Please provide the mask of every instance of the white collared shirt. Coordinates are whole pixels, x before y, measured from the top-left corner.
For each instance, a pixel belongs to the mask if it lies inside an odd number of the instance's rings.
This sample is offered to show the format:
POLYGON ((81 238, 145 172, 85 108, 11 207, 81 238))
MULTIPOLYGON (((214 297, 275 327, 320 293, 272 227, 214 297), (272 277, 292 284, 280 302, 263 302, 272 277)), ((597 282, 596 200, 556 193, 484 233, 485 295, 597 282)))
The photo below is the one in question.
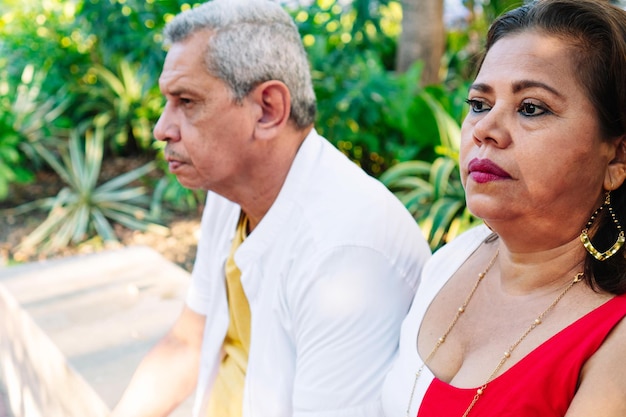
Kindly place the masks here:
MULTIPOLYGON (((421 268, 431 252, 413 218, 397 199, 378 181, 370 177, 313 130, 300 147, 281 192, 266 215, 237 251, 235 260, 242 273, 242 284, 250 305, 251 315, 251 342, 244 394, 243 417, 372 417, 381 415, 380 394, 383 380, 397 351, 400 325, 408 310, 419 281, 421 268)), ((203 401, 218 369, 220 349, 229 323, 224 281, 224 265, 240 212, 239 206, 213 193, 209 193, 203 217, 200 241, 187 301, 189 308, 207 317, 194 416, 201 416, 203 401)))

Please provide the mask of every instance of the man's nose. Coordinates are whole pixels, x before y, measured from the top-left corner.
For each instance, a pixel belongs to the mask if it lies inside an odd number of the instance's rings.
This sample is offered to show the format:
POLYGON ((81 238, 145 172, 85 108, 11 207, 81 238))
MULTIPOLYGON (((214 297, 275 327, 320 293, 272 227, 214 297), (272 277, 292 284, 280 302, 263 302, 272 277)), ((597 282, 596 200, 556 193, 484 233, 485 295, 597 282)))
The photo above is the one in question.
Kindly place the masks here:
POLYGON ((175 141, 180 139, 180 131, 177 124, 171 108, 169 104, 166 104, 164 109, 162 113, 154 127, 153 132, 155 139, 161 141, 175 141))

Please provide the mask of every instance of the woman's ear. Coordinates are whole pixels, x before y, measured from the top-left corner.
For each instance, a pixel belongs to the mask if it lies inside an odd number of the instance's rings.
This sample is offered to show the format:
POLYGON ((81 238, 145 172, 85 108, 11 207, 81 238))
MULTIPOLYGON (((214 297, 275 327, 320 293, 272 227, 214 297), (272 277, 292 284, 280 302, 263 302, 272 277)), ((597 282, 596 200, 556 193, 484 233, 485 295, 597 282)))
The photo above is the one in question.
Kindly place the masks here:
POLYGON ((613 190, 619 188, 626 179, 626 134, 615 140, 615 156, 611 162, 609 163, 604 182, 604 186, 606 190, 613 190))
POLYGON ((284 127, 287 123, 289 119, 291 107, 291 99, 289 90, 283 82, 276 80, 272 80, 261 83, 252 90, 250 96, 259 107, 261 111, 256 123, 254 135, 257 139, 266 140, 275 137, 284 127))

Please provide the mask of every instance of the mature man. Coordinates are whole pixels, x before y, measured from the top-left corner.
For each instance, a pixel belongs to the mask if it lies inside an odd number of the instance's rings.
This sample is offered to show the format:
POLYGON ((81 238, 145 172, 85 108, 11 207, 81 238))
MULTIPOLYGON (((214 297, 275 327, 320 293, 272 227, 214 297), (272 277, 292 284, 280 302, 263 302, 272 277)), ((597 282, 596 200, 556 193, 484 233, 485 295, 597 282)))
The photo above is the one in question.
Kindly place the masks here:
POLYGON ((143 360, 113 415, 117 417, 166 416, 196 388, 195 415, 223 417, 240 416, 368 417, 380 415, 378 399, 383 378, 396 352, 400 327, 418 283, 421 266, 431 253, 413 219, 395 197, 317 134, 313 127, 316 107, 308 63, 296 26, 286 12, 276 3, 261 1, 216 0, 180 14, 169 23, 164 33, 169 49, 159 83, 167 103, 154 131, 156 139, 167 142, 165 153, 171 170, 185 187, 209 189, 198 251, 186 306, 170 332, 143 360))

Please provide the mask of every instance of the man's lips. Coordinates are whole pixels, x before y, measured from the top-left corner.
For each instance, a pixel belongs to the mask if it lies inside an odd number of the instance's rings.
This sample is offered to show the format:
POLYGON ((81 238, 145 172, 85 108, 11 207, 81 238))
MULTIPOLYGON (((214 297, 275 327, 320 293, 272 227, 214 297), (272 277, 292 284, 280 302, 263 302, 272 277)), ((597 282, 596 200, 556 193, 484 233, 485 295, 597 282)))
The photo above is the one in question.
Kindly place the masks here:
POLYGON ((170 172, 174 173, 183 166, 186 162, 174 156, 166 156, 166 160, 168 164, 168 168, 170 172))
POLYGON ((168 167, 169 171, 173 173, 180 168, 183 164, 182 162, 175 160, 168 160, 168 167))
POLYGON ((511 178, 510 174, 488 159, 478 159, 476 158, 471 160, 468 166, 469 175, 476 183, 485 183, 487 182, 511 178))

